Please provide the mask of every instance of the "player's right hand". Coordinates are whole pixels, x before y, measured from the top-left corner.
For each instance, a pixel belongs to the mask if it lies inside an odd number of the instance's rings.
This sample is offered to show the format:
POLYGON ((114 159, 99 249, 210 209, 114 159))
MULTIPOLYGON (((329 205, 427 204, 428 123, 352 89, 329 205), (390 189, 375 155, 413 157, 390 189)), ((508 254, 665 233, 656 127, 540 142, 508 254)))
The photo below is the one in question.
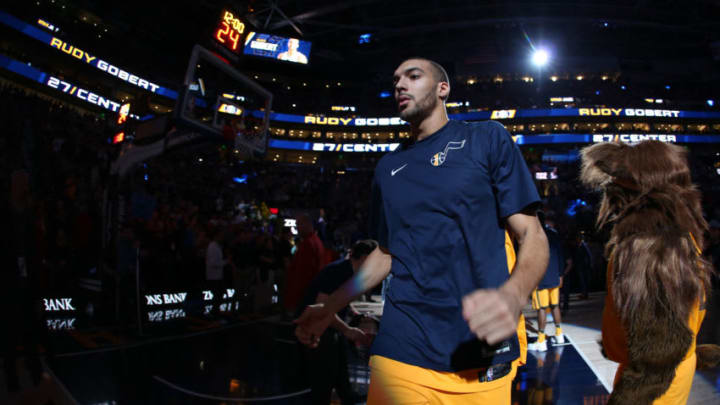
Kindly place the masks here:
POLYGON ((321 302, 307 307, 303 312, 299 318, 293 321, 297 326, 295 332, 296 336, 300 342, 309 347, 314 348, 318 346, 322 335, 332 322, 334 314, 329 312, 321 302))

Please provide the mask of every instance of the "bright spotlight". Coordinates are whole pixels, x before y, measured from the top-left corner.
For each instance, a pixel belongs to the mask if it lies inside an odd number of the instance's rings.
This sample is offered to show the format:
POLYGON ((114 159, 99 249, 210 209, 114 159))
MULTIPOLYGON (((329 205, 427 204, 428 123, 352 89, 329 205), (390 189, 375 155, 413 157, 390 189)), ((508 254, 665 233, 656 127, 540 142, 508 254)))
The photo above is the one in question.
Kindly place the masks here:
POLYGON ((549 59, 549 55, 547 51, 541 49, 536 51, 535 51, 532 57, 532 60, 535 65, 539 67, 546 65, 549 59))

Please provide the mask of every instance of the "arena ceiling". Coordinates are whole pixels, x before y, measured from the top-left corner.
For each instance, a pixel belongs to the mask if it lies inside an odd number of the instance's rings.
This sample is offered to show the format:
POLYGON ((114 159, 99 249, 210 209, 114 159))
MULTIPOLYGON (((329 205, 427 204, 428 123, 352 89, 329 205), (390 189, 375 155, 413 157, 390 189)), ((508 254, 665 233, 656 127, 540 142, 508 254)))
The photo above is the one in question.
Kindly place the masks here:
POLYGON ((150 67, 184 65, 192 44, 205 42, 222 9, 228 7, 244 17, 257 31, 302 38, 313 42, 311 65, 305 69, 263 61, 247 61, 247 68, 309 75, 318 74, 351 80, 386 75, 396 62, 404 57, 418 55, 434 58, 448 66, 452 74, 508 72, 528 70, 527 57, 533 47, 546 46, 555 56, 553 70, 625 70, 670 75, 692 74, 706 77, 720 58, 720 1, 640 0, 592 0, 548 2, 528 1, 416 0, 381 1, 377 0, 332 1, 322 0, 224 0, 156 2, 130 0, 123 2, 42 0, 10 6, 31 14, 46 10, 62 21, 57 24, 72 29, 84 15, 85 26, 90 21, 111 29, 102 37, 102 41, 115 41, 115 51, 122 53, 127 63, 136 64, 140 54, 150 67), (370 33, 369 42, 360 45, 359 36, 370 33))
MULTIPOLYGON (((356 43, 360 34, 371 33, 383 51, 423 51, 461 47, 472 53, 473 49, 491 48, 497 56, 512 54, 517 43, 526 44, 525 34, 536 40, 555 40, 568 45, 572 53, 580 55, 585 51, 596 52, 587 48, 587 44, 602 43, 614 51, 628 51, 634 53, 647 49, 687 48, 700 42, 718 39, 718 18, 720 9, 717 1, 638 0, 634 1, 567 1, 563 2, 440 0, 423 1, 401 0, 394 1, 362 0, 339 2, 317 1, 270 1, 251 1, 247 18, 259 26, 272 31, 281 30, 320 42, 342 55, 352 51, 348 45, 356 43)), ((360 47, 353 47, 361 53, 367 50, 360 47)))

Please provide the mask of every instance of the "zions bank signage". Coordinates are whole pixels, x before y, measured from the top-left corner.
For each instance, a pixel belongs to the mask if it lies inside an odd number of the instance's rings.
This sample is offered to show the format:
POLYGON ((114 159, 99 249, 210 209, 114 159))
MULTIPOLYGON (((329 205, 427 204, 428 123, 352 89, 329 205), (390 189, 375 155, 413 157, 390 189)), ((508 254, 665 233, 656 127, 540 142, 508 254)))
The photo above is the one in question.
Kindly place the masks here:
POLYGON ((146 305, 150 306, 157 305, 167 305, 180 304, 184 303, 187 296, 187 292, 180 292, 176 293, 151 294, 145 295, 146 305))
POLYGON ((46 312, 71 311, 75 311, 76 309, 73 303, 73 298, 42 298, 43 307, 46 312))
MULTIPOLYGON (((145 294, 146 305, 149 306, 172 305, 183 304, 186 300, 188 293, 186 292, 170 292, 166 293, 145 294)), ((224 300, 233 299, 237 291, 231 287, 226 289, 218 290, 202 290, 203 301, 224 300)))

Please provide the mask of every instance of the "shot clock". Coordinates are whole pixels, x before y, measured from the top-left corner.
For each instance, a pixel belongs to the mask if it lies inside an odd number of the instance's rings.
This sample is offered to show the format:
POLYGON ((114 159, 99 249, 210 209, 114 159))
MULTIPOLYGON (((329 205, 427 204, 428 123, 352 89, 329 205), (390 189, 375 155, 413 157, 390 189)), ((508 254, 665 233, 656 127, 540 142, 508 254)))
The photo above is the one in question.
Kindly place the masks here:
POLYGON ((232 11, 224 10, 221 15, 218 25, 213 34, 214 39, 232 53, 239 54, 242 50, 246 33, 246 26, 232 11))

